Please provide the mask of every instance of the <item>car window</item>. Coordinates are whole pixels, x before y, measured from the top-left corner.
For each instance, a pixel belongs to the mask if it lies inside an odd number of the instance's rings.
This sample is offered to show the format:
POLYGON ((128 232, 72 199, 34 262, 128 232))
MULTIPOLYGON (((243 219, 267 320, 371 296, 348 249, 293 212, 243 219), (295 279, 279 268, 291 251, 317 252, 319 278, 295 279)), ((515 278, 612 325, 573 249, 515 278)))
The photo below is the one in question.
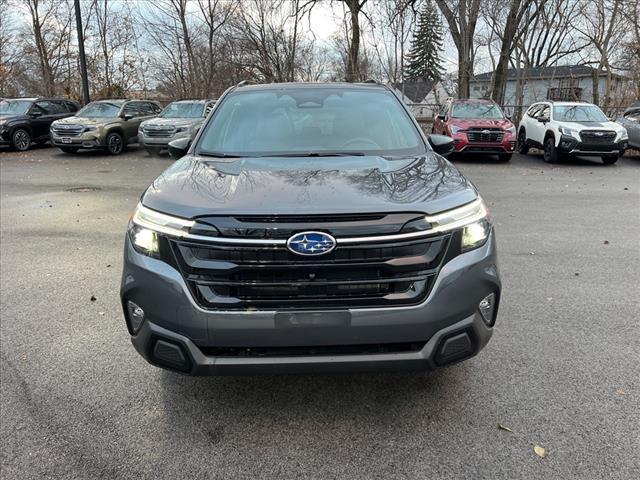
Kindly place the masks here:
POLYGON ((147 116, 148 115, 156 115, 160 110, 158 106, 155 103, 151 102, 142 102, 141 108, 143 115, 147 116))
POLYGON ((4 100, 0 102, 0 115, 16 115, 25 114, 33 104, 32 100, 4 100))
POLYGON ((144 116, 142 102, 130 102, 125 105, 123 109, 123 113, 126 115, 133 115, 133 117, 144 116))
POLYGON ((49 109, 51 114, 60 114, 67 113, 67 111, 64 105, 64 102, 55 100, 47 102, 49 103, 49 109))
POLYGON ((83 117, 94 118, 110 118, 118 116, 120 109, 120 105, 114 103, 108 102, 94 102, 88 104, 77 113, 77 116, 83 117))
POLYGON ((537 116, 537 118, 550 118, 550 109, 549 105, 544 104, 541 109, 537 116))
POLYGON ((425 152, 425 146, 414 124, 395 96, 386 90, 351 88, 347 89, 310 87, 267 91, 235 91, 224 98, 200 138, 197 150, 248 156, 257 156, 275 154, 317 153, 332 152, 386 155, 419 154, 425 152))
POLYGON ((201 102, 174 102, 170 104, 161 112, 160 117, 167 118, 198 118, 203 116, 204 110, 204 104, 201 102))
POLYGON ((539 104, 535 104, 531 106, 527 112, 527 115, 532 118, 537 118, 537 115, 541 107, 541 105, 539 104))
POLYGON ((605 122, 609 120, 604 113, 596 106, 587 104, 585 105, 555 105, 553 109, 554 119, 558 121, 563 121, 570 122, 574 121, 581 122, 605 122))
POLYGON ((501 109, 496 104, 486 103, 488 104, 480 103, 479 104, 473 103, 454 103, 452 110, 452 118, 469 119, 479 118, 486 119, 503 119, 504 115, 501 109))
POLYGON ((46 101, 39 101, 34 104, 34 109, 44 115, 48 115, 51 114, 56 113, 55 111, 56 109, 52 102, 46 101))
POLYGON ((65 101, 67 102, 64 102, 68 111, 72 113, 77 112, 78 108, 78 106, 73 102, 65 101))

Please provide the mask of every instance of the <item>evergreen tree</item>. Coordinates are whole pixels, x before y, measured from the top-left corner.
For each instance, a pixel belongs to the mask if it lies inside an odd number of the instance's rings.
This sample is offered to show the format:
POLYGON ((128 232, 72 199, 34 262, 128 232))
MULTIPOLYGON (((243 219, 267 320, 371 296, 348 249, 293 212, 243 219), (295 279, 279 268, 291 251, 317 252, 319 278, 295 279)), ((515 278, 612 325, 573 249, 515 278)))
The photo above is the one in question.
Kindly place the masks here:
POLYGON ((438 13, 434 7, 431 0, 427 0, 420 14, 418 25, 415 31, 411 44, 411 48, 405 59, 405 78, 408 80, 440 80, 444 73, 444 69, 442 65, 441 55, 443 43, 442 38, 442 25, 438 13))

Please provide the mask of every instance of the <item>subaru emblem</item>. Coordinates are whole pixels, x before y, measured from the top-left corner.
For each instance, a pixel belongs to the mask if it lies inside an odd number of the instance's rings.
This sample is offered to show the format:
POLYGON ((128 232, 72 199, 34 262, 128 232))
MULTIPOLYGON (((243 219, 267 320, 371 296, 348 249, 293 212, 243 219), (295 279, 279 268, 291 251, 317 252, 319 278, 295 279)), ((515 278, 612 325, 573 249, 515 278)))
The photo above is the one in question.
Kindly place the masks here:
POLYGON ((296 234, 289 238, 287 242, 287 248, 292 252, 301 255, 310 256, 326 254, 332 251, 336 245, 336 241, 331 235, 321 232, 308 231, 296 234))

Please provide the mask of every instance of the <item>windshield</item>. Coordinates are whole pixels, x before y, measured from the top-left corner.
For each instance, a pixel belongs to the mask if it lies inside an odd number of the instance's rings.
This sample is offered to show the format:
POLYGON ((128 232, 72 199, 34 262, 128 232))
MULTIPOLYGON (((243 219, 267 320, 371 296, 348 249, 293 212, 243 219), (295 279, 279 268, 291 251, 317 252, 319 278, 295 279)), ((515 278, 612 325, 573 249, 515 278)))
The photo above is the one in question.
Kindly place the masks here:
POLYGON ((288 155, 295 156, 344 154, 349 155, 415 155, 425 152, 425 146, 409 116, 392 94, 384 90, 345 88, 296 88, 260 91, 236 91, 226 96, 203 133, 197 149, 198 154, 211 154, 237 156, 263 156, 288 155))
POLYGON ((79 111, 76 116, 80 117, 99 118, 103 118, 116 117, 120 110, 120 106, 116 104, 105 102, 98 102, 94 103, 90 103, 79 111))
POLYGON ((19 115, 26 114, 33 102, 30 100, 4 100, 0 102, 0 115, 19 115))
POLYGON ((204 104, 200 102, 175 102, 170 104, 161 112, 159 116, 165 118, 198 118, 203 116, 204 110, 204 104))
POLYGON ((558 121, 575 122, 605 122, 609 120, 602 111, 595 105, 559 105, 553 107, 554 120, 558 121))
POLYGON ((452 116, 453 118, 468 119, 503 119, 504 115, 500 108, 494 104, 462 104, 453 104, 452 116))

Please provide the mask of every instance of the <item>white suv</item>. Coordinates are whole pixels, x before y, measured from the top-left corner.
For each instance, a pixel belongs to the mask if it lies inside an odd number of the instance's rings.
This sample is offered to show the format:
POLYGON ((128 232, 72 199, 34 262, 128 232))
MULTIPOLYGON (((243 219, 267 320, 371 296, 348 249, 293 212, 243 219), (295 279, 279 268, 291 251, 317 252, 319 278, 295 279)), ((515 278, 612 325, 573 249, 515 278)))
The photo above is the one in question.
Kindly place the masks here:
POLYGON ((628 137, 626 129, 620 125, 609 120, 601 110, 595 105, 583 102, 565 102, 543 101, 531 105, 521 120, 518 131, 517 150, 522 154, 526 154, 531 146, 544 149, 544 160, 550 163, 557 162, 562 155, 583 156, 600 156, 605 164, 613 164, 628 146, 628 137))

